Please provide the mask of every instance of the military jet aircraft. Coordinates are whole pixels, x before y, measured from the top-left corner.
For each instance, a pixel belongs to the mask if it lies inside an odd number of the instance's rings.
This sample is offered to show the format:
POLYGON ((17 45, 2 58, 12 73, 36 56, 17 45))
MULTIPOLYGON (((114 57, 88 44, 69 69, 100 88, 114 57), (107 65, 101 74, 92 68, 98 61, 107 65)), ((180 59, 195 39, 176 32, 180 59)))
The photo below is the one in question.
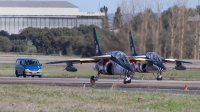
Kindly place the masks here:
POLYGON ((132 61, 132 63, 131 64, 135 71, 135 72, 144 73, 157 73, 157 80, 162 80, 162 72, 165 72, 166 70, 166 68, 164 64, 162 63, 167 63, 167 62, 171 63, 175 63, 177 65, 174 68, 174 69, 179 70, 184 70, 187 68, 181 64, 183 63, 187 63, 192 64, 192 62, 185 61, 176 59, 171 59, 162 57, 157 54, 158 53, 152 52, 148 52, 141 55, 138 55, 136 51, 134 43, 134 39, 131 32, 129 32, 130 46, 131 57, 136 58, 138 58, 137 61, 132 61))
POLYGON ((93 28, 94 45, 95 51, 95 55, 97 56, 87 57, 88 58, 73 59, 58 61, 48 62, 45 64, 51 64, 66 63, 66 68, 64 69, 70 72, 76 72, 77 70, 78 69, 73 66, 73 64, 81 63, 79 64, 86 63, 95 63, 94 68, 95 71, 97 71, 97 75, 95 76, 91 76, 90 81, 93 82, 97 81, 99 77, 100 74, 107 75, 124 75, 124 84, 129 83, 131 83, 131 78, 132 78, 134 74, 134 70, 129 60, 130 60, 126 54, 124 52, 120 51, 113 51, 103 54, 100 47, 98 39, 98 35, 96 29, 97 28, 93 28))

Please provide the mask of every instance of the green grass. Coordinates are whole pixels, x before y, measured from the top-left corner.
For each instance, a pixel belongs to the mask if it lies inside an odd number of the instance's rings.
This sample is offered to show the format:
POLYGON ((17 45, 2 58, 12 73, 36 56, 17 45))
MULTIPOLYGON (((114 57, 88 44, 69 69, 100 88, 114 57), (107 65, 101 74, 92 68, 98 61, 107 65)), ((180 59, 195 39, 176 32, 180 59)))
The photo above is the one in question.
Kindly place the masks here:
POLYGON ((18 112, 25 111, 33 112, 38 111, 42 112, 47 111, 54 111, 83 112, 126 112, 140 112, 144 111, 153 112, 181 112, 179 111, 186 112, 198 112, 200 108, 200 96, 192 95, 187 95, 167 94, 159 92, 150 92, 152 93, 133 91, 111 90, 101 89, 101 90, 93 88, 87 87, 84 88, 82 87, 75 88, 71 87, 45 86, 27 85, 0 85, 0 104, 1 102, 0 109, 2 111, 14 111, 18 112))
POLYGON ((31 43, 33 42, 28 42, 27 45, 28 49, 27 49, 26 53, 30 53, 28 54, 33 53, 31 54, 36 53, 36 47, 31 43))
MULTIPOLYGON (((94 69, 93 71, 93 66, 89 65, 87 66, 83 64, 79 65, 75 65, 78 69, 78 71, 76 72, 70 72, 63 70, 65 67, 65 65, 47 65, 43 64, 43 77, 79 77, 83 77, 88 78, 93 75, 96 75, 97 73, 94 69)), ((183 71, 173 70, 168 69, 167 72, 163 72, 163 80, 200 80, 200 70, 196 69, 188 69, 183 71)), ((14 67, 16 65, 12 64, 0 64, 0 76, 8 76, 13 77, 15 76, 14 67)), ((143 75, 143 80, 155 80, 157 74, 149 73, 137 73, 136 71, 135 76, 135 80, 141 80, 143 75)), ((118 78, 121 76, 115 75, 100 75, 100 78, 118 78)), ((122 77, 123 79, 123 76, 122 77)))

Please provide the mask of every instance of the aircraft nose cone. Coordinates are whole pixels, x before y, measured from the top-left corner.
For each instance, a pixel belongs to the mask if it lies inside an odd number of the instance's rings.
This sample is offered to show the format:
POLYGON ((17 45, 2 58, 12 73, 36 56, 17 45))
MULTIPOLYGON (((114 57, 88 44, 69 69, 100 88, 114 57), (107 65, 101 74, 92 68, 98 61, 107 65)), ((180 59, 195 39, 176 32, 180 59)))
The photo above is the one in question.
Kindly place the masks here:
POLYGON ((162 62, 160 63, 155 64, 160 68, 163 68, 161 69, 165 71, 166 69, 166 68, 162 62))
POLYGON ((129 64, 127 68, 129 73, 134 73, 134 70, 132 66, 130 65, 129 64))

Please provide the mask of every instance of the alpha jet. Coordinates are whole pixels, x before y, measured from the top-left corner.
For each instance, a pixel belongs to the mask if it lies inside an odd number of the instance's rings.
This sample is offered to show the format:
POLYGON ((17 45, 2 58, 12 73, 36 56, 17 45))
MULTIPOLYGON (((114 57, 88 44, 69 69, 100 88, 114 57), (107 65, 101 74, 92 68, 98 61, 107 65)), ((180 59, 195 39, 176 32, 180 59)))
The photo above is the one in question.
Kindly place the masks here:
POLYGON ((91 76, 90 80, 91 82, 95 81, 94 82, 98 80, 100 74, 107 75, 124 75, 124 84, 129 83, 131 83, 131 78, 132 78, 134 74, 134 70, 133 67, 132 67, 128 57, 124 52, 120 51, 114 51, 103 54, 100 47, 98 39, 98 35, 96 30, 97 29, 93 28, 94 45, 95 51, 95 56, 85 58, 75 59, 64 60, 58 61, 48 62, 45 64, 51 64, 66 63, 66 67, 65 70, 71 72, 76 72, 77 70, 78 69, 74 67, 73 64, 91 63, 95 63, 94 68, 95 71, 97 71, 97 75, 95 76, 91 76))
POLYGON ((133 57, 131 58, 134 59, 129 61, 133 62, 131 64, 135 71, 135 72, 144 73, 157 73, 157 80, 162 80, 162 72, 165 72, 166 70, 166 68, 164 64, 162 63, 167 63, 167 62, 171 63, 175 63, 177 65, 174 68, 174 69, 179 70, 184 70, 187 68, 181 64, 183 63, 187 63, 192 64, 192 62, 185 61, 176 59, 171 59, 162 57, 157 54, 158 53, 152 52, 148 52, 141 55, 138 55, 135 48, 134 44, 134 40, 131 32, 129 32, 130 45, 130 49, 131 55, 129 58, 133 57))

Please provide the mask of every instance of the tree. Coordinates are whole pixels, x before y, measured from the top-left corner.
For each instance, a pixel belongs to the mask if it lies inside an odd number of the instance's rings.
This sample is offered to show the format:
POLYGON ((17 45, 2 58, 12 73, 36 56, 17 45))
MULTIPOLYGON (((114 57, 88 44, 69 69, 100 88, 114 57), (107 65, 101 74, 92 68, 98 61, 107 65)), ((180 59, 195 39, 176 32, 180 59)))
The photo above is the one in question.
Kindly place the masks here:
POLYGON ((110 25, 108 21, 108 16, 107 11, 108 13, 108 9, 105 5, 104 7, 101 7, 100 10, 101 12, 105 13, 104 20, 103 18, 104 27, 105 29, 109 29, 110 27, 110 25))
POLYGON ((174 30, 176 30, 178 22, 179 22, 178 19, 179 19, 178 8, 179 10, 178 6, 175 6, 173 7, 169 9, 169 10, 171 14, 169 19, 168 17, 169 21, 170 33, 171 43, 171 48, 170 46, 171 51, 170 56, 172 58, 174 58, 175 46, 174 48, 175 41, 175 37, 178 35, 174 33, 178 33, 174 30))
POLYGON ((12 44, 8 38, 3 36, 0 36, 0 51, 7 52, 9 52, 11 50, 12 46, 12 44))
POLYGON ((12 41, 13 45, 12 43, 12 47, 11 51, 14 52, 24 52, 28 49, 26 44, 21 40, 14 40, 12 41))
POLYGON ((9 37, 9 33, 7 31, 1 30, 0 32, 0 36, 2 36, 9 37))
POLYGON ((10 40, 24 40, 22 39, 20 34, 11 34, 9 37, 10 40))
POLYGON ((54 37, 53 33, 47 28, 43 28, 41 32, 38 32, 38 34, 34 35, 33 39, 32 37, 32 42, 34 46, 36 46, 37 51, 38 53, 42 53, 49 54, 50 52, 54 52, 52 50, 53 46, 51 45, 51 41, 54 37))
POLYGON ((123 25, 122 14, 121 13, 121 9, 122 8, 118 7, 116 12, 115 13, 114 21, 113 24, 113 28, 116 29, 122 29, 123 25))

